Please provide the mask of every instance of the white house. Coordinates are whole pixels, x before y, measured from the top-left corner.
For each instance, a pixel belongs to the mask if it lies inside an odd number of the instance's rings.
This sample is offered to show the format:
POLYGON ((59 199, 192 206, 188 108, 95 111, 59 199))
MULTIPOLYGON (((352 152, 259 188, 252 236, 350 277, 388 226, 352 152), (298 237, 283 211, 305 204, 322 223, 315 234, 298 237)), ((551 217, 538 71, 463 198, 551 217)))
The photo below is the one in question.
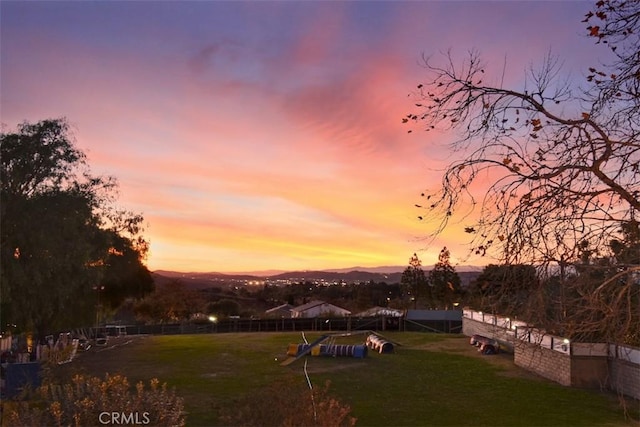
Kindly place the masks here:
POLYGON ((284 304, 279 306, 278 306, 265 311, 265 315, 269 317, 283 317, 288 318, 292 317, 291 315, 291 311, 294 307, 288 304, 284 304))
POLYGON ((363 312, 357 314, 356 317, 373 317, 378 316, 397 317, 401 317, 404 315, 404 311, 402 310, 385 307, 376 306, 363 312))
POLYGON ((296 318, 311 318, 325 316, 347 316, 351 314, 350 311, 334 305, 325 302, 320 300, 315 300, 308 303, 291 309, 291 317, 296 318))

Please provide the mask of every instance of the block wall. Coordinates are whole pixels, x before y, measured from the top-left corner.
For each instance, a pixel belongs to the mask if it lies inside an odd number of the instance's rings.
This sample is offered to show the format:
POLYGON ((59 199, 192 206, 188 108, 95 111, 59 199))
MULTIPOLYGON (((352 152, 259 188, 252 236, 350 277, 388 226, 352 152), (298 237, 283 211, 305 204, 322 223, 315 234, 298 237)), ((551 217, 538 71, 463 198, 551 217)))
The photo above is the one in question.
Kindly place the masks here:
POLYGON ((640 349, 615 345, 607 350, 608 345, 600 343, 571 343, 570 353, 554 347, 553 343, 561 342, 557 336, 550 346, 545 340, 550 336, 541 336, 541 343, 529 342, 515 338, 513 331, 496 324, 495 316, 484 316, 480 312, 467 313, 463 319, 462 333, 467 336, 478 334, 499 340, 502 350, 511 350, 514 355, 514 364, 562 385, 589 388, 607 389, 640 400, 640 349), (479 315, 478 320, 472 318, 479 315))
POLYGON ((610 388, 614 391, 640 400, 640 364, 632 363, 618 359, 609 359, 610 388))
POLYGON ((523 342, 519 342, 514 348, 514 363, 518 366, 563 385, 568 386, 572 386, 571 365, 571 359, 569 355, 551 350, 537 345, 523 342))
POLYGON ((607 357, 597 356, 571 356, 571 385, 577 387, 598 389, 609 389, 609 370, 607 357))

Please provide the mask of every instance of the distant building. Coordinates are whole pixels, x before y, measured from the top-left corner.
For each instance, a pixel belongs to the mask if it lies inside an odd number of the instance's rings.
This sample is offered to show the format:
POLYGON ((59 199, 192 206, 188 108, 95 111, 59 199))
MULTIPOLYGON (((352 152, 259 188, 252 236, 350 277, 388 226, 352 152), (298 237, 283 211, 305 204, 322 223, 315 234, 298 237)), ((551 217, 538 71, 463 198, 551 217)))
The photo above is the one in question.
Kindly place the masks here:
POLYGON ((402 317, 404 314, 404 310, 395 309, 386 307, 381 307, 377 306, 356 314, 357 317, 374 317, 378 316, 397 317, 402 317))
POLYGON ((275 307, 265 311, 265 315, 268 317, 273 317, 282 318, 280 317, 288 318, 292 317, 292 312, 293 306, 289 304, 282 304, 282 305, 275 307))
POLYGON ((350 311, 334 305, 325 302, 320 300, 315 300, 308 303, 291 309, 291 317, 296 318, 312 318, 324 316, 347 316, 351 314, 350 311))

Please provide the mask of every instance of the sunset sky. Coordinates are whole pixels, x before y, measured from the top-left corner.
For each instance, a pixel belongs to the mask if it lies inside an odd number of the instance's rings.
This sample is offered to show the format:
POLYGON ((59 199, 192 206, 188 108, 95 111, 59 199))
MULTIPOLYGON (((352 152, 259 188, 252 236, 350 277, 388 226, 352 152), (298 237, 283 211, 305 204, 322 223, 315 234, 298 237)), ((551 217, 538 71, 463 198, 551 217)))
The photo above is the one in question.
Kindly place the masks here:
POLYGON ((150 270, 217 272, 346 268, 356 266, 407 265, 412 253, 417 253, 426 268, 434 264, 443 245, 451 250, 453 263, 483 265, 491 260, 466 258, 468 237, 459 223, 435 240, 426 240, 430 227, 417 219, 421 192, 438 186, 439 169, 452 159, 445 145, 453 136, 446 133, 408 132, 400 119, 413 109, 409 94, 422 79, 421 57, 450 49, 461 58, 471 48, 480 50, 488 64, 487 75, 499 76, 506 61, 506 85, 522 90, 525 68, 540 63, 549 50, 561 57, 566 74, 580 80, 599 51, 588 37, 581 19, 594 3, 582 1, 299 2, 129 1, 106 2, 2 1, 0 5, 0 118, 7 131, 21 122, 64 117, 71 123, 78 147, 87 153, 93 173, 116 176, 120 185, 119 205, 144 215, 151 248, 147 262, 150 270))

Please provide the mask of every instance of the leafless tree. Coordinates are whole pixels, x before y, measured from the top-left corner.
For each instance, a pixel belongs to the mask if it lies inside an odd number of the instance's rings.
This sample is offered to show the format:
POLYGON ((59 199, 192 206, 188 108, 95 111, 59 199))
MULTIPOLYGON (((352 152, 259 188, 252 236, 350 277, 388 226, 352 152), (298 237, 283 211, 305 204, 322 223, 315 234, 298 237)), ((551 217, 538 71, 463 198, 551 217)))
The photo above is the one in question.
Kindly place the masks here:
POLYGON ((456 158, 444 171, 441 184, 436 191, 423 193, 425 202, 419 206, 429 211, 421 217, 442 219, 433 233, 440 233, 461 210, 473 205, 476 214, 465 218, 474 222, 464 225, 471 238, 472 251, 479 255, 493 254, 505 264, 527 263, 546 268, 540 270, 560 278, 559 291, 535 300, 546 306, 533 311, 541 314, 536 322, 545 322, 559 332, 591 337, 594 330, 603 332, 601 339, 618 340, 638 328, 639 296, 639 259, 618 265, 596 287, 575 279, 577 263, 590 247, 590 258, 616 260, 610 242, 620 239, 622 225, 635 222, 635 213, 640 207, 640 142, 638 136, 640 128, 638 89, 640 85, 639 21, 640 3, 613 0, 596 2, 595 11, 586 16, 588 35, 608 45, 615 54, 611 63, 591 67, 581 87, 574 87, 571 80, 563 77, 560 62, 550 53, 539 67, 527 70, 523 88, 506 88, 503 83, 503 64, 498 64, 498 73, 493 73, 477 51, 471 51, 461 62, 449 51, 438 58, 424 57, 427 78, 414 93, 417 109, 402 120, 428 130, 445 129, 458 136, 450 146, 456 158), (548 304, 557 308, 550 316, 548 304))

